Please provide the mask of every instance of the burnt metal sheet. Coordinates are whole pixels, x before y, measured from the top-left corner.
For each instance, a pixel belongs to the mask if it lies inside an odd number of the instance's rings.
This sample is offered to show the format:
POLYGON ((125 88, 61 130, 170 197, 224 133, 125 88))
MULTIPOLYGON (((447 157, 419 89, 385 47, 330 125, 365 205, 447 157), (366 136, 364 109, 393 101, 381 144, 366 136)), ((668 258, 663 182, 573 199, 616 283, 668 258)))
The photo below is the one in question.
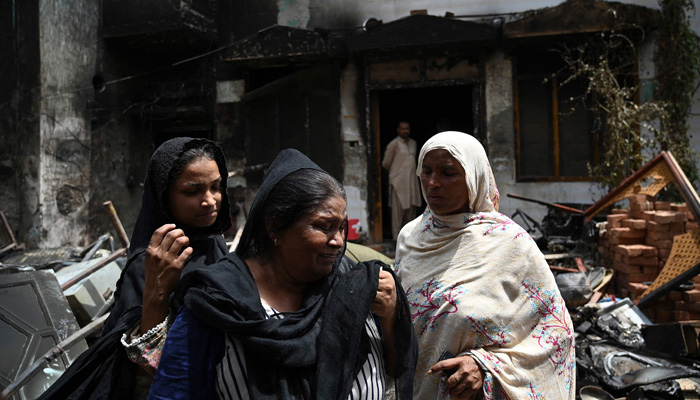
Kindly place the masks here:
POLYGON ((689 355, 693 356, 698 354, 699 340, 698 330, 700 330, 700 323, 690 323, 681 323, 655 324, 642 327, 641 332, 645 342, 647 349, 659 352, 673 356, 679 356, 684 357, 689 355))
POLYGON ((81 260, 79 254, 83 248, 66 246, 52 249, 41 249, 14 251, 5 255, 0 258, 0 274, 4 266, 30 266, 38 269, 55 266, 61 267, 81 260))
POLYGON ((336 60, 346 55, 346 45, 341 37, 330 33, 321 32, 298 28, 275 25, 259 31, 253 35, 236 42, 223 52, 222 59, 237 65, 253 67, 258 66, 263 66, 267 67, 279 65, 287 65, 324 60, 336 60))
POLYGON ((443 48, 451 46, 459 47, 461 50, 494 46, 498 35, 497 29, 490 24, 421 14, 418 14, 380 25, 370 30, 348 38, 347 40, 350 51, 359 52, 376 50, 407 49, 428 46, 439 46, 443 48))
MULTIPOLYGON (((79 329, 78 325, 60 288, 54 273, 49 270, 0 275, 0 355, 0 389, 4 389, 38 358, 79 329)), ((77 356, 88 348, 84 339, 53 362, 28 382, 12 399, 35 399, 48 388, 77 356)))
POLYGON ((576 0, 564 1, 558 6, 527 12, 524 17, 505 24, 503 28, 503 38, 507 40, 571 34, 579 34, 589 32, 601 32, 615 30, 652 30, 660 25, 661 17, 660 11, 638 5, 604 1, 576 0))

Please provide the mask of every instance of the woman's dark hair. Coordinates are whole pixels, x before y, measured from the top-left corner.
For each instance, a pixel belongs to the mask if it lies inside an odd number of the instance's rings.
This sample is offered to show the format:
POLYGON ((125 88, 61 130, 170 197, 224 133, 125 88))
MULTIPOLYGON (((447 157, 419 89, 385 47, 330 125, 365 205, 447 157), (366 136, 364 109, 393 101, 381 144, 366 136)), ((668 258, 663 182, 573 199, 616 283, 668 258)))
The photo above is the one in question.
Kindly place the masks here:
POLYGON ((319 205, 326 200, 333 197, 339 196, 346 200, 346 193, 344 187, 333 177, 326 172, 314 169, 302 169, 289 175, 276 184, 268 196, 259 220, 251 221, 254 225, 253 239, 248 252, 250 256, 264 252, 272 242, 269 236, 265 221, 270 221, 273 231, 282 231, 288 228, 300 218, 316 211, 319 205))
MULTIPOLYGON (((214 160, 216 161, 216 148, 214 144, 206 142, 205 141, 201 147, 195 147, 185 150, 174 163, 172 168, 169 172, 167 182, 168 186, 177 179, 187 166, 193 161, 202 158, 214 160)), ((222 179, 226 179, 228 177, 222 177, 222 179)))

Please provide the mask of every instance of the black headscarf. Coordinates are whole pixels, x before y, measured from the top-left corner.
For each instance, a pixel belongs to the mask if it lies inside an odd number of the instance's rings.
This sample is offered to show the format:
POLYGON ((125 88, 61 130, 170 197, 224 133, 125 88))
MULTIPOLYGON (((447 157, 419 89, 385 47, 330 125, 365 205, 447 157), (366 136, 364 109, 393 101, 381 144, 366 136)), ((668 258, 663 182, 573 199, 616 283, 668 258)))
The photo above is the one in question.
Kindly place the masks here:
MULTIPOLYGON (((141 209, 131 238, 127 263, 117 284, 114 306, 103 328, 103 336, 77 359, 59 379, 42 395, 41 399, 120 399, 133 397, 134 381, 136 365, 129 361, 120 342, 122 334, 134 326, 140 319, 145 278, 144 273, 145 250, 154 231, 162 225, 175 222, 167 205, 167 191, 170 181, 177 177, 171 175, 178 160, 185 151, 212 143, 216 162, 221 176, 222 200, 216 222, 207 228, 185 229, 185 233, 190 239, 190 245, 194 250, 183 271, 182 276, 201 267, 212 264, 227 254, 228 250, 222 234, 231 226, 228 195, 226 190, 227 170, 222 150, 214 142, 204 139, 179 137, 166 141, 153 153, 145 179, 141 209)), ((170 305, 176 309, 179 303, 170 305)))
MULTIPOLYGON (((298 311, 285 313, 283 319, 267 319, 254 278, 243 259, 248 253, 255 236, 255 229, 265 229, 262 213, 268 197, 278 183, 293 172, 307 168, 324 171, 297 150, 288 149, 281 152, 270 167, 251 208, 237 251, 214 265, 194 272, 183 278, 182 286, 185 306, 202 321, 235 337, 244 344, 249 391, 252 399, 347 399, 357 372, 366 360, 370 348, 364 325, 377 291, 379 270, 386 264, 376 261, 355 265, 341 254, 337 256, 333 271, 327 276, 311 285, 298 311)), ((404 292, 397 283, 399 315, 395 328, 397 361, 397 390, 402 398, 411 398, 417 348, 404 292)))
MULTIPOLYGON (((141 209, 134 228, 130 243, 127 264, 118 283, 114 306, 103 328, 104 333, 110 331, 125 312, 136 308, 141 309, 145 280, 144 269, 145 251, 155 230, 167 223, 176 223, 168 206, 167 193, 171 181, 175 179, 174 169, 183 153, 194 148, 200 148, 207 144, 214 150, 215 159, 221 175, 221 185, 222 199, 217 219, 211 226, 203 228, 186 228, 179 226, 190 240, 189 246, 193 248, 193 252, 182 272, 183 276, 193 270, 212 264, 227 254, 228 250, 222 234, 231 227, 230 206, 226 186, 228 173, 223 152, 218 145, 207 139, 198 138, 178 137, 169 140, 160 145, 151 158, 145 180, 141 209)), ((172 306, 177 310, 179 303, 172 306)))

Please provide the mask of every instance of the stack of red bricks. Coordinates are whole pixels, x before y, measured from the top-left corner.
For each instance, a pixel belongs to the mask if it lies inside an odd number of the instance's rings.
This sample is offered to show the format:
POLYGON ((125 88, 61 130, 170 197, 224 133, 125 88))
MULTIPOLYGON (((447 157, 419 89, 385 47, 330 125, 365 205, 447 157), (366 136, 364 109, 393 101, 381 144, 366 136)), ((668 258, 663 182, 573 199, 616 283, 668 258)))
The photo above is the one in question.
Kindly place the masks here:
MULTIPOLYGON (((652 196, 636 195, 629 198, 630 204, 629 209, 616 209, 608 216, 605 230, 600 232, 599 251, 602 256, 605 266, 614 270, 615 275, 612 287, 617 296, 635 298, 642 294, 650 283, 654 281, 665 264, 670 254, 674 236, 696 229, 698 225, 685 204, 674 204, 663 201, 657 201, 652 196)), ((693 304, 700 300, 700 289, 694 289, 686 292, 673 292, 655 303, 651 309, 643 311, 651 320, 658 323, 694 319, 700 319, 700 308, 693 304)), ((700 276, 695 278, 700 288, 700 276)))

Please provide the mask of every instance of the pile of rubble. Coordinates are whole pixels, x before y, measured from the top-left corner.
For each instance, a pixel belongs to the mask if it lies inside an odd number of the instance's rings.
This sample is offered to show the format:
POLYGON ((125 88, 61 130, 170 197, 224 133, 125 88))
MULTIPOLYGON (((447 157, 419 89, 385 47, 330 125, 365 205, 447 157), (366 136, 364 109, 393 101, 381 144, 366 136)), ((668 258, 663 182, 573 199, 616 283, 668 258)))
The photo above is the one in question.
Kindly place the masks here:
MULTIPOLYGON (((675 204, 664 201, 657 201, 654 197, 646 195, 636 195, 629 198, 629 209, 614 209, 602 225, 598 249, 604 265, 614 270, 615 274, 612 289, 617 297, 635 299, 639 298, 656 278, 667 262, 670 255, 674 237, 698 229, 698 224, 685 203, 675 204)), ((654 323, 695 320, 700 320, 700 289, 692 289, 694 283, 700 284, 700 277, 695 276, 694 280, 683 286, 683 291, 673 291, 650 306, 641 309, 646 315, 654 323)))

